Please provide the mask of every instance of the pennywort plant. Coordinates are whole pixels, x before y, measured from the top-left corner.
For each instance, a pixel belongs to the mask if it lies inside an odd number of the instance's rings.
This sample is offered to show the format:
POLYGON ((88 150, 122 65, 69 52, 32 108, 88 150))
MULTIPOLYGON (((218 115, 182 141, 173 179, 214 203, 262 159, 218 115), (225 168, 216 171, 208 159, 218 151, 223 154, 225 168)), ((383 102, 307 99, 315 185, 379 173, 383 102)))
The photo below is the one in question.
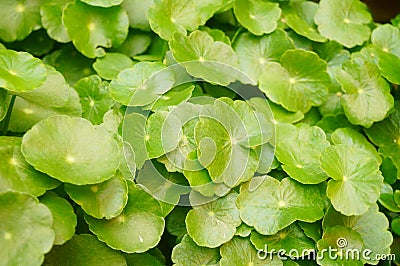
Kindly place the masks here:
POLYGON ((228 0, 206 1, 182 0, 2 0, 0 4, 0 176, 0 265, 175 265, 180 266, 203 265, 398 265, 400 261, 400 82, 400 15, 386 23, 375 23, 367 6, 359 0, 228 0), (370 256, 347 258, 343 254, 349 252, 368 252, 370 256), (336 260, 322 255, 327 249, 338 249, 336 260), (314 254, 315 261, 291 254, 314 254), (258 256, 266 248, 282 252, 258 256), (391 261, 375 259, 390 254, 391 261))

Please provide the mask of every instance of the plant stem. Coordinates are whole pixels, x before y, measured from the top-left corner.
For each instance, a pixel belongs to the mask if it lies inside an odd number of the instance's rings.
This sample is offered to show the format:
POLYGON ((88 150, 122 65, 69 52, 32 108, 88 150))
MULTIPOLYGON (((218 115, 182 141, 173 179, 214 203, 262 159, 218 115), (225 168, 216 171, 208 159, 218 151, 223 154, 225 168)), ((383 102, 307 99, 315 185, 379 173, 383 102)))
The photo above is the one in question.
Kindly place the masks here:
POLYGON ((2 130, 2 134, 4 137, 7 133, 10 120, 14 104, 16 99, 16 95, 12 95, 5 119, 4 118, 4 122, 2 130))

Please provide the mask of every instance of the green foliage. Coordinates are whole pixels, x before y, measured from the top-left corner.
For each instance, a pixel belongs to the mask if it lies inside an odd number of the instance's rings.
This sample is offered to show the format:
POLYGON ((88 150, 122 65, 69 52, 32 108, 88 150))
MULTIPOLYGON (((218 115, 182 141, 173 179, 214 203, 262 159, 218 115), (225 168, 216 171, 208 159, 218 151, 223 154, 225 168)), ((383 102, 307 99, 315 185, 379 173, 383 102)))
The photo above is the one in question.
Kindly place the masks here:
POLYGON ((0 265, 111 265, 175 266, 328 265, 386 265, 400 263, 375 259, 379 255, 398 254, 400 245, 400 43, 400 15, 386 23, 376 23, 366 4, 358 0, 1 0, 0 9, 0 265), (348 259, 343 254, 356 251, 370 256, 348 259), (336 260, 328 255, 329 249, 335 250, 336 260))

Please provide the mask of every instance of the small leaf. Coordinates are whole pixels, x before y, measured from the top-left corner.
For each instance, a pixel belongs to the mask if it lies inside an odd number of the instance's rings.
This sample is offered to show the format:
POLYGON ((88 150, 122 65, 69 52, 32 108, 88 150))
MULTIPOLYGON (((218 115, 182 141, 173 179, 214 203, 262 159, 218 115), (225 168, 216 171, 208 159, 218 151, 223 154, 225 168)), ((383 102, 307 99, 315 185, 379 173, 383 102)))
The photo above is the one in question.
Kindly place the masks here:
POLYGON ((125 116, 123 122, 122 131, 122 135, 123 139, 131 145, 134 152, 135 158, 135 162, 137 169, 141 169, 143 167, 144 163, 148 158, 146 147, 146 143, 145 141, 147 133, 146 132, 146 117, 140 114, 136 113, 132 113, 125 116))
POLYGON ((272 235, 296 221, 296 220, 308 222, 313 222, 322 218, 324 214, 323 210, 324 208, 325 193, 322 185, 303 185, 285 177, 281 182, 269 176, 262 177, 254 177, 253 180, 242 185, 236 202, 240 212, 241 219, 247 224, 254 227, 258 232, 264 235, 272 235), (259 184, 255 189, 251 187, 253 182, 259 184))
POLYGON ((21 92, 30 91, 35 89, 42 85, 46 81, 47 72, 45 66, 42 61, 38 59, 33 57, 29 54, 25 52, 18 52, 11 50, 0 50, 0 87, 12 92, 21 92))
POLYGON ((110 92, 113 99, 125 105, 132 106, 142 106, 147 105, 160 98, 165 93, 170 90, 175 81, 174 78, 173 72, 162 64, 157 62, 139 62, 132 67, 124 70, 119 73, 117 78, 110 83, 110 92))
POLYGON ((281 56, 280 63, 272 62, 266 64, 263 72, 260 77, 260 88, 268 97, 272 101, 283 106, 286 109, 293 112, 300 111, 304 113, 308 112, 312 106, 317 106, 322 104, 326 99, 328 92, 327 88, 330 84, 330 78, 327 72, 327 64, 314 53, 297 49, 298 50, 288 50, 281 56))
POLYGON ((55 246, 52 250, 46 257, 44 265, 52 266, 63 265, 80 265, 84 266, 101 265, 105 262, 110 266, 127 266, 127 263, 121 253, 110 248, 98 240, 95 236, 87 234, 83 234, 79 235, 76 235, 68 242, 61 246, 55 246))
POLYGON ((338 42, 346 47, 351 48, 357 45, 362 45, 369 37, 371 32, 367 24, 368 24, 372 21, 372 17, 366 5, 360 1, 356 0, 322 0, 319 4, 320 6, 315 15, 315 21, 318 26, 318 29, 322 36, 338 42))
POLYGON ((78 186, 70 184, 64 184, 64 189, 71 199, 81 206, 86 213, 96 218, 101 219, 103 218, 110 219, 117 216, 121 213, 128 201, 128 187, 125 180, 119 175, 117 175, 112 178, 100 184, 78 186))
POLYGON ((224 197, 203 205, 194 207, 188 214, 186 218, 186 225, 188 233, 197 245, 212 248, 217 247, 229 241, 235 235, 236 229, 241 223, 238 210, 235 203, 237 197, 237 193, 231 193, 224 197))
POLYGON ((42 0, 21 0, 17 1, 13 0, 5 0, 0 2, 0 38, 7 42, 11 42, 17 40, 21 40, 25 38, 33 31, 41 28, 40 8, 44 1, 42 0))
POLYGON ((213 249, 205 247, 201 247, 196 244, 188 235, 185 235, 180 243, 176 246, 174 248, 172 252, 172 260, 175 266, 198 265, 217 266, 219 261, 220 256, 218 250, 219 249, 213 249))
POLYGON ((90 6, 79 1, 74 1, 67 5, 63 12, 63 23, 67 30, 68 34, 76 48, 85 56, 91 58, 101 57, 105 55, 104 48, 109 48, 113 46, 119 46, 127 38, 129 23, 127 14, 122 8, 118 6, 106 8, 90 6), (81 18, 80 22, 76 24, 76 19, 77 17, 81 18))
POLYGON ((36 124, 31 130, 24 135, 22 142, 22 151, 27 161, 37 169, 48 174, 53 177, 62 181, 78 185, 92 184, 97 183, 110 179, 119 165, 119 152, 118 145, 107 131, 101 127, 95 127, 88 121, 82 118, 73 118, 66 116, 53 116, 36 124))
POLYGON ((135 29, 139 29, 145 31, 149 31, 151 30, 147 16, 148 9, 153 5, 154 1, 155 0, 132 0, 128 1, 123 1, 121 5, 126 12, 127 12, 129 19, 130 27, 134 28, 135 29))
POLYGON ((278 3, 273 3, 273 1, 251 0, 250 1, 244 0, 236 0, 234 7, 234 12, 236 17, 241 24, 252 33, 256 35, 261 35, 270 33, 274 31, 277 27, 277 21, 280 17, 281 13, 278 3))
POLYGON ((150 195, 130 181, 128 181, 129 193, 128 198, 128 202, 123 211, 120 215, 110 220, 99 220, 86 215, 85 219, 88 224, 91 231, 95 233, 100 240, 105 242, 111 247, 129 253, 139 253, 144 252, 156 246, 160 240, 163 233, 165 222, 162 216, 162 211, 160 203, 150 195))
POLYGON ((63 11, 67 4, 73 1, 71 0, 55 0, 51 1, 45 1, 40 8, 41 21, 43 26, 47 31, 48 35, 53 39, 59 42, 64 43, 71 41, 65 28, 62 21, 62 15, 63 11))
POLYGON ((287 35, 282 29, 278 29, 269 34, 259 37, 254 36, 248 33, 241 34, 235 42, 234 49, 238 56, 240 69, 251 78, 253 85, 258 83, 259 78, 263 71, 264 67, 267 62, 279 62, 281 56, 286 50, 293 49, 294 47, 293 43, 287 35))
POLYGON ((283 262, 275 256, 272 256, 272 254, 268 254, 267 258, 264 259, 259 257, 257 249, 253 246, 248 238, 234 237, 231 241, 223 245, 220 249, 221 258, 220 265, 223 266, 241 265, 274 266, 279 266, 283 265, 283 262))
POLYGON ((205 32, 196 30, 194 31, 188 36, 181 33, 176 33, 171 40, 169 44, 174 58, 177 62, 182 64, 186 69, 188 73, 196 77, 201 78, 209 82, 221 85, 227 85, 236 79, 239 73, 236 68, 238 65, 238 60, 237 56, 231 47, 225 43, 213 40, 212 36, 205 32))
POLYGON ((344 144, 337 144, 339 145, 329 147, 321 154, 321 166, 324 170, 332 179, 328 182, 327 195, 331 201, 335 209, 346 215, 361 215, 366 212, 378 199, 383 182, 383 178, 379 170, 379 164, 375 157, 369 151, 362 148, 352 146, 344 144))
POLYGON ((186 35, 186 30, 195 31, 200 24, 200 18, 197 16, 198 12, 194 1, 190 0, 155 0, 153 5, 148 9, 147 16, 151 27, 153 31, 157 33, 162 39, 166 40, 170 40, 176 31, 177 32, 186 35))
POLYGON ((80 0, 83 2, 89 5, 103 7, 109 7, 118 5, 122 3, 124 1, 122 0, 80 0))
POLYGON ((52 213, 53 221, 53 225, 52 227, 55 233, 54 245, 62 245, 74 236, 75 230, 77 223, 77 218, 72 207, 68 201, 58 196, 53 192, 49 192, 40 198, 40 202, 47 206, 52 213))
POLYGON ((20 192, 24 192, 36 196, 43 195, 46 191, 54 188, 58 186, 59 182, 42 173, 37 171, 30 165, 26 161, 21 152, 21 139, 16 137, 8 137, 2 136, 0 139, 0 156, 2 159, 0 162, 0 193, 2 193, 10 190, 20 192))
POLYGON ((0 256, 4 265, 41 265, 44 259, 44 254, 51 250, 55 236, 52 226, 53 220, 50 210, 44 205, 39 203, 36 198, 24 193, 10 192, 0 193, 0 220, 2 221, 0 227, 0 247, 0 256), (18 251, 23 250, 23 252, 18 251))
POLYGON ((388 114, 389 110, 393 107, 393 98, 390 93, 390 86, 380 75, 378 67, 368 62, 361 59, 354 59, 343 64, 341 71, 337 72, 336 77, 345 93, 342 97, 342 103, 344 111, 350 122, 357 125, 361 125, 368 128, 375 122, 383 120, 388 114))
POLYGON ((100 77, 96 75, 93 75, 88 77, 80 79, 74 86, 75 90, 78 92, 82 106, 82 117, 88 120, 94 124, 99 124, 102 122, 104 114, 113 106, 115 102, 110 98, 108 88, 108 83, 102 81, 100 77))
POLYGON ((95 69, 99 76, 100 76, 105 79, 110 80, 116 78, 121 71, 127 68, 131 68, 134 64, 130 57, 124 54, 118 53, 106 53, 105 57, 97 58, 95 63, 93 64, 93 68, 95 69))

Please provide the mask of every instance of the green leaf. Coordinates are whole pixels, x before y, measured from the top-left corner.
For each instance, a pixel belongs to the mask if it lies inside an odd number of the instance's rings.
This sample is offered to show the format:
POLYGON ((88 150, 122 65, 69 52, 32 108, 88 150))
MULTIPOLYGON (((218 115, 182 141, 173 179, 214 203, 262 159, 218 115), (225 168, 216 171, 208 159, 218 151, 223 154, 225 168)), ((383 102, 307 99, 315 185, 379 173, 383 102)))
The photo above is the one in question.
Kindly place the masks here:
POLYGON ((105 51, 104 48, 109 48, 113 46, 119 46, 127 38, 129 23, 127 14, 122 8, 118 6, 106 8, 91 6, 85 4, 79 1, 74 1, 66 6, 63 12, 63 23, 75 47, 85 56, 91 58, 101 57, 105 55, 105 51), (76 23, 76 19, 77 17, 81 18, 80 23, 76 23))
POLYGON ((127 262, 128 266, 130 265, 151 266, 164 266, 165 264, 165 259, 162 253, 158 249, 154 249, 149 251, 148 252, 135 254, 136 253, 130 254, 124 253, 124 256, 127 262))
POLYGON ((217 247, 229 241, 235 235, 236 229, 241 223, 238 210, 235 203, 237 197, 237 193, 231 193, 224 197, 203 205, 194 207, 188 214, 186 218, 186 225, 189 236, 192 238, 197 245, 212 248, 217 247))
POLYGON ((221 85, 227 85, 236 79, 239 73, 237 72, 238 60, 237 56, 233 50, 232 47, 220 41, 214 41, 211 35, 206 32, 196 30, 192 32, 189 36, 187 36, 181 33, 176 33, 169 43, 174 59, 184 67, 185 67, 188 73, 198 78, 201 78, 211 83, 215 83, 221 85))
POLYGON ((20 92, 14 93, 21 97, 30 102, 45 106, 59 108, 66 106, 70 95, 70 91, 69 87, 64 78, 62 74, 49 65, 45 65, 47 71, 47 75, 46 79, 42 85, 36 89, 24 92, 20 92))
POLYGON ((381 51, 378 50, 377 53, 379 58, 378 59, 378 64, 380 68, 382 76, 386 78, 388 81, 396 84, 400 84, 400 77, 399 72, 400 58, 392 54, 381 51))
POLYGON ((139 253, 144 252, 156 246, 160 240, 163 233, 165 223, 162 215, 162 211, 160 203, 150 195, 130 181, 128 181, 129 193, 128 198, 128 202, 123 211, 120 215, 110 220, 99 220, 86 215, 85 219, 89 225, 90 230, 95 233, 100 240, 106 242, 110 247, 130 253, 137 252, 139 253))
POLYGON ((243 101, 234 101, 223 98, 214 102, 214 105, 206 105, 201 112, 200 121, 195 128, 195 139, 198 150, 198 154, 200 163, 207 168, 212 179, 218 183, 224 182, 228 186, 232 187, 240 182, 249 180, 253 175, 257 167, 257 159, 255 153, 248 147, 260 145, 267 142, 270 138, 268 130, 263 130, 269 125, 258 120, 259 118, 254 111, 243 101))
POLYGON ((370 128, 365 130, 366 133, 370 140, 376 145, 380 147, 379 152, 390 158, 393 162, 397 169, 397 173, 398 179, 400 176, 400 102, 396 100, 394 108, 394 112, 387 118, 381 122, 376 123, 370 128))
POLYGON ((238 227, 237 227, 235 235, 237 236, 244 237, 248 237, 251 233, 253 228, 244 223, 243 223, 238 227))
POLYGON ((48 174, 53 177, 62 181, 78 185, 92 184, 101 182, 110 179, 119 165, 119 151, 117 143, 105 129, 101 127, 95 127, 87 120, 80 118, 73 118, 66 116, 53 116, 36 124, 33 128, 24 135, 22 142, 22 151, 27 161, 37 169, 48 174))
POLYGON ((118 5, 122 3, 124 1, 122 0, 80 0, 83 2, 89 5, 103 7, 109 7, 118 5))
POLYGON ((178 105, 183 102, 187 101, 192 95, 193 90, 195 89, 195 85, 189 84, 183 84, 173 88, 167 92, 153 103, 149 105, 146 109, 148 108, 153 111, 167 107, 172 106, 178 105))
POLYGON ((139 29, 145 31, 149 31, 151 30, 147 16, 148 9, 153 5, 154 1, 155 0, 131 0, 129 1, 123 1, 121 5, 126 12, 127 12, 129 19, 130 27, 137 29, 139 29))
POLYGON ((283 164, 282 168, 290 177, 303 184, 317 184, 325 181, 328 177, 321 168, 319 159, 320 159, 321 154, 325 148, 329 147, 329 143, 326 139, 325 133, 318 127, 312 127, 306 124, 299 124, 296 130, 296 136, 293 138, 286 138, 278 142, 276 148, 276 158, 283 164))
POLYGON ((174 248, 172 252, 172 260, 175 266, 198 265, 217 266, 219 261, 220 257, 218 249, 213 249, 205 247, 198 246, 188 235, 185 235, 180 243, 176 246, 174 248))
POLYGON ((55 246, 50 253, 46 256, 45 265, 51 266, 64 265, 75 265, 88 266, 101 265, 105 262, 110 266, 128 266, 122 254, 108 247, 103 243, 98 240, 95 236, 87 234, 82 234, 80 235, 75 235, 72 239, 62 246, 55 246))
POLYGON ((200 18, 197 16, 198 12, 194 1, 190 0, 155 0, 153 5, 149 8, 147 14, 148 20, 153 31, 157 33, 162 39, 166 40, 170 40, 176 32, 186 35, 186 30, 192 31, 196 30, 200 23, 200 18))
POLYGON ((318 29, 322 36, 338 42, 346 47, 351 48, 357 45, 361 45, 368 40, 371 31, 367 25, 372 21, 372 17, 366 5, 360 1, 356 0, 322 0, 319 5, 320 6, 315 15, 315 21, 318 26, 318 29))
POLYGON ((2 136, 0 139, 0 156, 2 159, 0 162, 0 193, 2 193, 10 190, 30 194, 34 196, 39 196, 45 193, 47 190, 52 189, 58 186, 59 182, 42 173, 35 170, 32 166, 27 163, 20 150, 21 148, 21 139, 16 137, 8 137, 2 136))
POLYGON ((238 56, 240 69, 247 75, 248 75, 254 85, 258 83, 259 78, 263 71, 264 67, 267 62, 279 62, 281 56, 286 50, 293 49, 294 47, 293 43, 287 35, 282 29, 278 29, 270 34, 259 37, 254 36, 248 33, 241 34, 235 42, 234 49, 238 56))
MULTIPOLYGON (((63 115, 76 116, 81 117, 82 113, 82 109, 79 97, 76 91, 72 88, 68 86, 68 91, 69 97, 65 105, 65 106, 57 108, 58 107, 50 107, 44 106, 31 102, 17 96, 12 112, 9 126, 9 130, 13 132, 26 132, 31 128, 37 123, 49 117, 56 115, 63 115)), ((42 96, 38 98, 31 97, 35 100, 41 100, 45 98, 53 98, 52 93, 48 93, 37 93, 42 96)), ((32 91, 33 95, 36 95, 36 90, 32 91)), ((58 87, 57 91, 58 90, 62 90, 64 88, 58 87)), ((55 103, 59 102, 61 100, 59 98, 55 103)), ((51 105, 53 103, 47 103, 51 105)))
POLYGON ((374 46, 374 47, 378 48, 387 53, 389 53, 394 55, 398 57, 400 57, 400 51, 399 47, 400 43, 400 29, 397 27, 393 26, 389 24, 386 24, 382 25, 378 25, 373 31, 371 37, 371 41, 374 46))
POLYGON ((177 241, 179 241, 183 240, 183 238, 187 233, 186 227, 185 220, 187 214, 190 209, 189 207, 177 206, 172 210, 172 211, 166 218, 166 228, 169 234, 170 234, 177 237, 177 241))
POLYGON ((248 238, 234 237, 231 241, 223 245, 220 250, 221 257, 220 266, 243 265, 265 266, 274 265, 278 266, 283 264, 283 262, 275 256, 271 259, 272 255, 265 259, 259 258, 257 250, 253 246, 248 238))
POLYGON ((321 166, 324 170, 332 179, 328 182, 327 195, 331 201, 335 209, 346 215, 361 215, 366 212, 378 199, 383 182, 383 178, 379 170, 379 163, 369 150, 345 144, 337 144, 339 145, 329 147, 321 154, 321 166))
POLYGON ((282 8, 284 20, 288 26, 292 29, 298 34, 307 38, 313 41, 320 42, 325 42, 326 38, 320 35, 317 29, 317 27, 314 21, 314 17, 319 5, 315 3, 308 1, 292 1, 287 5, 283 5, 282 8))
POLYGON ((81 54, 71 45, 65 45, 62 49, 58 50, 47 56, 42 60, 47 64, 54 66, 56 70, 62 73, 69 84, 72 85, 80 79, 87 76, 95 73, 92 67, 93 60, 86 57, 81 54))
POLYGON ((30 91, 35 89, 42 85, 46 81, 47 72, 45 66, 42 61, 38 59, 33 57, 29 54, 25 52, 18 52, 11 50, 0 50, 0 87, 12 92, 21 92, 30 91))
POLYGON ((397 218, 393 219, 391 223, 391 227, 394 233, 398 235, 400 235, 400 218, 397 218))
POLYGON ((11 43, 8 47, 13 50, 20 51, 24 51, 29 53, 35 56, 42 56, 47 54, 52 51, 54 47, 55 41, 48 36, 45 30, 41 29, 33 32, 27 37, 25 39, 11 43))
POLYGON ((94 124, 99 124, 103 121, 103 117, 106 112, 114 105, 114 101, 110 97, 108 89, 108 83, 102 81, 100 77, 96 75, 93 75, 88 77, 80 79, 74 86, 75 90, 78 92, 82 106, 82 117, 88 120, 94 124))
POLYGON ((379 164, 383 161, 382 160, 375 147, 359 132, 353 129, 349 128, 340 128, 335 130, 336 131, 331 134, 331 139, 332 143, 336 145, 340 144, 344 144, 364 149, 365 151, 369 151, 371 154, 371 156, 374 156, 376 160, 379 164))
POLYGON ((325 193, 322 185, 303 185, 285 177, 281 182, 269 176, 262 177, 254 177, 252 181, 246 183, 241 186, 240 193, 236 202, 240 212, 241 219, 247 224, 254 227, 260 233, 266 235, 272 235, 296 221, 314 222, 322 218, 324 214, 323 210, 324 208, 325 193), (253 188, 254 183, 259 184, 257 188, 253 188))
POLYGON ((44 205, 39 203, 37 199, 27 194, 14 192, 5 192, 0 195, 0 219, 2 222, 0 226, 0 246, 1 244, 0 256, 4 265, 41 265, 44 259, 44 254, 50 251, 55 237, 55 233, 52 229, 52 225, 53 221, 51 211, 44 205))
POLYGON ((310 238, 316 243, 322 238, 322 221, 316 221, 318 222, 310 223, 302 222, 298 222, 298 224, 303 231, 306 236, 310 238))
POLYGON ((393 188, 388 184, 384 183, 384 184, 381 190, 380 195, 378 202, 385 208, 392 212, 397 213, 399 213, 400 212, 400 208, 399 204, 396 203, 394 195, 393 188))
POLYGON ((41 21, 43 26, 47 31, 47 34, 53 39, 59 42, 64 43, 71 41, 65 28, 62 21, 62 15, 63 11, 67 4, 73 1, 71 0, 57 0, 53 1, 45 1, 40 8, 41 21))
POLYGON ((7 93, 4 89, 0 89, 0 121, 2 121, 5 117, 6 116, 9 104, 9 100, 10 98, 7 93))
POLYGON ((354 124, 361 125, 365 127, 369 127, 375 122, 383 120, 387 116, 389 111, 393 106, 393 98, 390 94, 390 85, 382 78, 378 67, 368 62, 361 59, 354 59, 343 64, 341 71, 337 72, 336 77, 345 93, 342 97, 342 103, 344 111, 350 122, 354 124))
MULTIPOLYGON (((388 231, 389 223, 384 214, 379 212, 378 205, 374 204, 367 212, 359 216, 346 216, 341 214, 336 211, 332 207, 328 209, 327 213, 323 221, 323 229, 326 230, 327 228, 339 225, 345 226, 352 229, 361 235, 364 245, 363 250, 370 249, 372 252, 369 257, 375 259, 377 254, 390 254, 390 246, 393 240, 392 234, 388 231)), ((376 265, 379 261, 375 260, 365 261, 371 264, 376 265)))
POLYGON ((281 105, 288 110, 293 112, 300 111, 304 113, 308 112, 312 106, 316 106, 320 105, 326 100, 328 92, 327 88, 330 84, 330 78, 327 72, 327 64, 314 53, 301 50, 287 50, 282 56, 280 60, 280 64, 275 62, 266 63, 264 70, 260 77, 260 88, 268 97, 272 101, 281 105))
POLYGON ((95 63, 93 64, 93 68, 95 69, 99 76, 100 76, 105 79, 109 80, 117 78, 118 74, 124 69, 132 67, 134 63, 130 58, 130 57, 124 54, 118 53, 106 53, 106 55, 105 56, 101 58, 97 58, 95 63))
POLYGON ((1 39, 7 42, 11 42, 17 40, 21 40, 25 38, 33 31, 41 28, 40 8, 44 1, 42 0, 5 0, 1 1, 0 8, 0 39, 1 39))
POLYGON ((103 218, 110 219, 117 216, 121 213, 128 201, 128 187, 125 180, 119 175, 117 175, 112 178, 100 184, 78 186, 70 184, 63 184, 66 192, 72 200, 79 204, 86 213, 96 218, 101 219, 103 218))
POLYGON ((269 250, 286 250, 281 255, 285 254, 290 256, 291 258, 296 257, 300 257, 313 252, 315 249, 315 245, 314 241, 306 236, 301 228, 295 223, 294 223, 281 230, 276 234, 269 236, 265 236, 260 234, 255 231, 252 231, 250 239, 253 245, 259 250, 264 250, 267 246, 269 250), (293 252, 293 254, 287 253, 295 249, 298 252, 293 252))
POLYGON ((241 24, 253 34, 257 35, 261 35, 270 33, 274 31, 278 26, 277 22, 281 14, 281 10, 278 3, 273 3, 272 1, 252 0, 236 0, 234 7, 234 12, 237 19, 241 24))
POLYGON ((162 64, 157 62, 139 62, 132 67, 124 70, 119 73, 117 78, 110 83, 110 92, 113 99, 125 105, 134 106, 142 106, 147 105, 158 99, 160 97, 165 93, 170 90, 175 81, 174 78, 173 72, 162 64))
POLYGON ((148 158, 145 139, 147 134, 145 129, 146 127, 146 123, 147 119, 143 115, 136 113, 132 113, 125 116, 123 122, 122 131, 122 135, 123 139, 131 145, 134 152, 135 158, 135 162, 137 169, 141 169, 143 167, 144 163, 148 158))
POLYGON ((362 254, 361 252, 363 245, 363 241, 361 235, 357 232, 347 227, 340 225, 335 226, 326 228, 326 229, 321 240, 317 243, 319 252, 317 261, 319 265, 325 266, 326 265, 347 265, 351 266, 356 265, 365 265, 358 259, 362 256, 357 257, 355 254, 362 254), (336 256, 324 256, 322 252, 329 250, 337 250, 336 256), (354 257, 353 257, 349 254, 354 254, 354 257))
MULTIPOLYGON (((118 47, 114 49, 117 52, 122 53, 128 56, 133 57, 134 57, 146 51, 153 42, 153 35, 150 33, 130 30, 128 36, 124 42, 118 47)), ((126 1, 122 3, 128 2, 132 2, 130 1, 126 1)))
POLYGON ((65 199, 58 196, 53 192, 49 192, 40 198, 40 202, 48 207, 51 212, 53 219, 53 223, 52 227, 55 233, 55 237, 54 242, 55 245, 62 245, 73 237, 75 232, 75 228, 77 224, 77 218, 72 207, 69 202, 65 199))

